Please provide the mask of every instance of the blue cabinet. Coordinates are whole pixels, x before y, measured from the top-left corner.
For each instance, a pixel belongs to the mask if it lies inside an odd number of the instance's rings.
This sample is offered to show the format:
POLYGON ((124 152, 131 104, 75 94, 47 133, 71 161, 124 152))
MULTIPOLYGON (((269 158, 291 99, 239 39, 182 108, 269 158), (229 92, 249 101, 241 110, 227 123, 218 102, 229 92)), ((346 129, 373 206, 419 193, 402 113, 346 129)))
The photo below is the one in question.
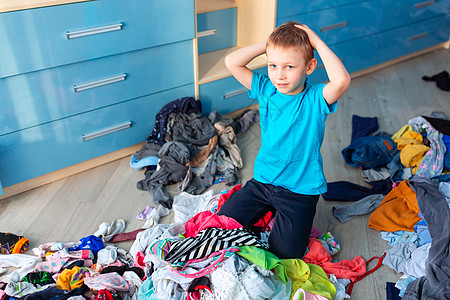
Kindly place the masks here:
POLYGON ((226 9, 208 12, 197 15, 197 26, 198 48, 198 53, 200 54, 236 46, 236 42, 237 34, 236 30, 237 14, 237 10, 235 7, 226 9))
POLYGON ((175 0, 159 1, 137 0, 130 2, 115 0, 99 0, 10 12, 0 14, 0 67, 0 180, 3 188, 145 141, 154 126, 156 113, 166 104, 181 97, 194 96, 193 40, 195 36, 194 21, 194 0, 175 0))
POLYGON ((183 40, 193 39, 195 35, 194 26, 194 5, 192 0, 167 0, 161 1, 135 0, 131 2, 118 0, 100 0, 64 5, 10 12, 0 14, 0 48, 2 52, 0 59, 0 78, 67 64, 165 44, 183 40))

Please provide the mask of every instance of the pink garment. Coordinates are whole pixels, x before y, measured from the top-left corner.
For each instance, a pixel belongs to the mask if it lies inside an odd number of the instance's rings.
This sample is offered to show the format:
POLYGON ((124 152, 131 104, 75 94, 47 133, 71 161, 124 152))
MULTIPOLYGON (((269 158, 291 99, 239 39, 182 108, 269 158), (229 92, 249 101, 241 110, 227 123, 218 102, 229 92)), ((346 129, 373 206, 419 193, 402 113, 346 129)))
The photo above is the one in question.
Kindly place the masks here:
POLYGON ((34 269, 35 272, 44 271, 46 271, 52 273, 58 273, 62 268, 67 266, 71 264, 73 262, 79 260, 83 260, 84 262, 84 266, 90 268, 93 264, 93 263, 91 259, 79 259, 67 257, 63 258, 53 258, 55 259, 39 262, 37 263, 34 269))
POLYGON ((322 231, 321 231, 317 229, 316 229, 313 225, 311 229, 310 237, 317 238, 323 234, 322 231))
POLYGON ((328 274, 335 274, 336 278, 344 278, 349 279, 353 281, 359 276, 366 272, 366 264, 364 260, 361 256, 357 256, 351 260, 343 260, 339 262, 333 263, 331 261, 332 257, 319 240, 315 238, 310 237, 308 245, 308 251, 302 259, 304 262, 314 264, 322 267, 324 271, 328 274))
POLYGON ((231 229, 242 228, 243 226, 232 218, 221 215, 220 216, 209 211, 204 211, 199 213, 185 223, 185 231, 184 237, 195 237, 198 233, 204 229, 213 227, 225 229, 231 229))
POLYGON ((136 255, 134 263, 135 268, 136 267, 138 267, 144 270, 145 272, 145 265, 144 261, 145 255, 143 252, 137 252, 136 255))
POLYGON ((323 296, 310 293, 306 291, 301 288, 299 288, 296 292, 292 300, 328 300, 327 298, 323 296), (301 292, 302 294, 303 292, 303 298, 299 298, 301 292))
POLYGON ((93 277, 85 278, 84 283, 92 290, 100 290, 104 289, 110 291, 118 291, 125 292, 129 290, 129 285, 127 281, 116 272, 112 272, 110 273, 100 274, 93 277))

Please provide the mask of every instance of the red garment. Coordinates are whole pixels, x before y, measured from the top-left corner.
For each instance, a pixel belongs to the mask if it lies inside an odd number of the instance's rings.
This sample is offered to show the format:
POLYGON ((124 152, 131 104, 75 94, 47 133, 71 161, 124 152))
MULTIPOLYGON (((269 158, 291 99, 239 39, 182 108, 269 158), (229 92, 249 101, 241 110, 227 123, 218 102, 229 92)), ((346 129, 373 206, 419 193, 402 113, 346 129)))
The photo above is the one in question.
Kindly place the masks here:
MULTIPOLYGON (((220 195, 219 198, 218 203, 217 212, 219 212, 224 203, 228 200, 233 193, 241 189, 242 185, 243 184, 238 184, 231 189, 226 193, 220 195)), ((272 213, 270 210, 269 212, 256 222, 254 225, 256 227, 266 228, 267 230, 268 225, 272 218, 272 213)))
POLYGON ((218 228, 227 229, 231 229, 242 228, 243 226, 232 218, 223 215, 219 215, 215 214, 210 211, 204 211, 199 213, 185 223, 185 229, 186 231, 184 235, 186 237, 194 237, 201 231, 206 228, 214 227, 218 228))
POLYGON ((100 290, 99 289, 97 296, 95 296, 94 294, 93 299, 102 300, 113 300, 115 299, 110 292, 104 289, 100 290))
POLYGON ((331 261, 332 257, 331 256, 318 239, 309 237, 308 251, 302 259, 304 262, 319 265, 328 274, 335 274, 336 278, 344 278, 349 279, 353 281, 359 276, 366 272, 366 264, 364 260, 361 256, 357 256, 351 260, 343 260, 339 262, 333 263, 331 261))

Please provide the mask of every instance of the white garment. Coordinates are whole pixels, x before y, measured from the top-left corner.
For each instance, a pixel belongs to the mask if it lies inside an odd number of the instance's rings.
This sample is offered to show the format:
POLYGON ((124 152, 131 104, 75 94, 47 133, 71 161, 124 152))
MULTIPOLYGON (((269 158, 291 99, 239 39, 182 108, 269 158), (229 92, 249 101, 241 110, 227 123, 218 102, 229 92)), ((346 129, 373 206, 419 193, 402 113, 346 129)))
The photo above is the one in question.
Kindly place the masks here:
POLYGON ((172 299, 174 300, 183 299, 187 299, 187 290, 193 278, 184 277, 174 272, 169 264, 167 267, 161 269, 157 269, 151 276, 154 286, 155 292, 154 294, 157 299, 166 300, 172 299))
POLYGON ((174 212, 174 221, 177 223, 185 223, 193 217, 198 213, 206 210, 207 206, 209 202, 213 197, 214 190, 210 190, 201 195, 192 195, 188 193, 183 192, 175 196, 172 208, 174 212))
POLYGON ((33 271, 36 264, 43 260, 39 257, 23 254, 9 254, 7 255, 0 255, 0 267, 15 267, 20 268, 7 275, 1 277, 0 280, 6 283, 13 282, 20 282, 24 276, 33 271))
POLYGON ((129 252, 135 260, 137 252, 141 252, 148 255, 148 247, 157 239, 169 238, 178 240, 182 239, 177 235, 185 232, 184 224, 172 223, 174 224, 158 224, 152 227, 138 233, 135 241, 132 245, 129 252))

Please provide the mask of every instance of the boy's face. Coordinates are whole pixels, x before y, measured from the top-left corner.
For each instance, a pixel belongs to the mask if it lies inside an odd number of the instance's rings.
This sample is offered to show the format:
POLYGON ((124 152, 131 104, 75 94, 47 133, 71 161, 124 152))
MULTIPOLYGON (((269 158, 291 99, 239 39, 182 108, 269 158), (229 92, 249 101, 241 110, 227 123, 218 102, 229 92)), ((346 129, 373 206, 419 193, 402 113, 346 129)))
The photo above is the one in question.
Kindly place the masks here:
POLYGON ((314 59, 307 63, 301 52, 293 48, 287 48, 285 49, 278 47, 267 46, 266 52, 268 63, 268 75, 271 81, 277 89, 280 92, 287 95, 295 95, 303 92, 305 79, 307 75, 311 74, 314 69, 317 61, 314 59))

